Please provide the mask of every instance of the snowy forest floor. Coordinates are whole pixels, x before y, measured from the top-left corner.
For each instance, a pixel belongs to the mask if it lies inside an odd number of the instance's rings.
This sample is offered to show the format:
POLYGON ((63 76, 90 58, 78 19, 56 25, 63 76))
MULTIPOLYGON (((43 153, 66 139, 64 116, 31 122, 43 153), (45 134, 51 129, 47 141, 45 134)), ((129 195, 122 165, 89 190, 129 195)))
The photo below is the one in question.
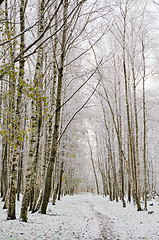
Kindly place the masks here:
POLYGON ((26 223, 19 221, 20 209, 21 202, 17 202, 17 219, 13 221, 6 221, 7 211, 2 209, 4 203, 0 201, 0 240, 6 240, 10 239, 19 240, 31 240, 35 239, 40 240, 48 239, 55 240, 107 240, 111 239, 113 240, 148 239, 159 240, 159 197, 148 202, 148 210, 154 211, 154 213, 148 215, 148 211, 137 212, 136 207, 132 204, 127 204, 127 208, 122 208, 122 202, 112 202, 107 198, 100 196, 88 194, 79 194, 77 195, 63 197, 54 207, 50 202, 48 206, 48 210, 46 215, 42 215, 38 213, 33 214, 29 213, 28 216, 28 222, 26 223), (149 206, 153 204, 153 206, 149 206))

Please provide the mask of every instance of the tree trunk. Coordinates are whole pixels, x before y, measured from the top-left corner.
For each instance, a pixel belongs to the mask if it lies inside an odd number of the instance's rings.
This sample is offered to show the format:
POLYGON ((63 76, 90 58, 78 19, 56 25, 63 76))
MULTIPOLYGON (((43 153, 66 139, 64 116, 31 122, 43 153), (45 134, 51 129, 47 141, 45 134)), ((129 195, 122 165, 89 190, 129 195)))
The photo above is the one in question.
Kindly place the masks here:
MULTIPOLYGON (((17 89, 17 99, 16 96, 16 87, 15 89, 16 81, 16 70, 14 65, 12 62, 12 75, 10 75, 11 79, 11 82, 15 84, 11 86, 10 85, 11 94, 12 98, 11 101, 12 109, 11 107, 12 115, 12 120, 11 120, 13 135, 12 140, 13 146, 12 144, 11 161, 11 172, 10 178, 11 176, 10 185, 9 198, 8 205, 7 220, 12 220, 16 218, 16 196, 17 178, 17 174, 18 158, 20 142, 20 123, 19 118, 20 120, 21 96, 21 84, 17 89)), ((10 49, 10 53, 11 59, 13 59, 15 52, 15 44, 13 44, 13 45, 10 49)), ((10 26, 13 30, 12 29, 12 33, 15 34, 15 19, 14 19, 10 26)), ((11 37, 11 29, 7 33, 9 38, 11 37)), ((9 30, 9 26, 7 22, 7 29, 9 30)), ((15 11, 15 7, 14 10, 12 11, 15 11)))
POLYGON ((92 149, 89 139, 88 135, 87 138, 88 144, 90 151, 90 155, 92 164, 93 170, 94 175, 96 184, 97 193, 99 196, 99 187, 98 180, 97 176, 94 162, 92 149))
POLYGON ((144 168, 144 191, 145 199, 144 197, 145 201, 145 210, 147 210, 147 172, 146 155, 146 106, 145 89, 145 77, 146 73, 145 68, 146 70, 145 61, 144 42, 142 39, 142 52, 143 66, 144 64, 143 71, 143 90, 142 88, 143 92, 143 122, 144 126, 143 141, 144 142, 143 151, 144 168))
POLYGON ((58 200, 60 200, 61 193, 62 187, 62 178, 64 171, 63 167, 64 163, 63 160, 61 164, 60 176, 59 187, 58 196, 58 200))
POLYGON ((127 18, 128 2, 126 2, 124 16, 124 22, 123 39, 123 68, 124 72, 125 88, 125 98, 126 104, 127 118, 127 122, 129 137, 128 141, 130 142, 130 154, 131 164, 132 178, 133 190, 134 198, 137 204, 138 201, 137 190, 135 186, 135 178, 134 167, 133 150, 132 135, 132 131, 130 119, 130 110, 128 94, 128 81, 126 65, 126 28, 127 24, 126 20, 127 18))
POLYGON ((138 124, 137 107, 136 90, 136 80, 135 76, 134 63, 132 63, 133 82, 134 99, 134 105, 135 117, 135 121, 136 137, 135 141, 136 143, 136 151, 134 152, 134 156, 136 160, 137 170, 136 168, 137 173, 136 184, 137 198, 137 210, 140 211, 141 211, 141 206, 140 201, 141 197, 140 188, 140 170, 139 153, 139 148, 138 144, 139 146, 138 133, 138 124))
POLYGON ((16 219, 16 191, 17 175, 17 152, 15 149, 14 152, 12 160, 12 165, 11 176, 10 189, 9 200, 8 207, 7 220, 12 220, 16 219))
POLYGON ((36 117, 34 112, 35 112, 34 108, 34 104, 33 99, 31 104, 32 114, 31 121, 32 129, 30 143, 29 155, 27 165, 25 180, 25 189, 23 197, 21 209, 21 213, 20 218, 23 220, 21 221, 27 222, 27 215, 29 200, 30 191, 31 187, 31 181, 32 175, 31 177, 32 171, 32 165, 33 157, 35 150, 35 146, 36 140, 35 131, 36 117))

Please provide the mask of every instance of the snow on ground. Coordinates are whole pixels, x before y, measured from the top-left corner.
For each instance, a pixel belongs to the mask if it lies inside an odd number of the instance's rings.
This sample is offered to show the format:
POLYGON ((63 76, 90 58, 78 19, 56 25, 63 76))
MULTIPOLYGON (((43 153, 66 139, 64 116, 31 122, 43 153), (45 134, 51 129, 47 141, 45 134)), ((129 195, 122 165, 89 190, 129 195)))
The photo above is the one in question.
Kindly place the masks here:
POLYGON ((0 240, 6 240, 10 239, 15 240, 35 240, 33 239, 42 240, 48 239, 55 240, 106 240, 111 239, 115 240, 144 239, 148 239, 159 240, 159 198, 154 199, 150 202, 154 205, 150 206, 148 201, 148 210, 153 210, 154 214, 148 214, 148 211, 137 212, 136 207, 132 204, 127 204, 127 208, 122 208, 122 203, 111 202, 108 198, 100 196, 88 194, 79 194, 77 195, 64 197, 54 206, 49 202, 47 215, 43 215, 38 213, 33 214, 29 213, 28 216, 28 223, 19 222, 20 208, 20 202, 17 203, 17 219, 13 221, 7 221, 7 211, 2 209, 4 203, 0 202, 0 240))
POLYGON ((127 208, 122 208, 122 204, 121 202, 115 203, 117 202, 112 202, 107 199, 106 201, 101 197, 97 198, 95 195, 94 199, 95 203, 95 208, 100 212, 107 215, 111 220, 113 220, 115 232, 117 237, 118 235, 118 239, 125 240, 134 239, 132 240, 139 239, 148 239, 159 240, 159 197, 156 198, 151 201, 148 201, 148 210, 146 211, 137 212, 136 208, 137 207, 132 204, 127 204, 127 208), (154 213, 148 215, 148 211, 151 211, 154 211, 154 213), (153 204, 153 206, 149 205, 153 204))

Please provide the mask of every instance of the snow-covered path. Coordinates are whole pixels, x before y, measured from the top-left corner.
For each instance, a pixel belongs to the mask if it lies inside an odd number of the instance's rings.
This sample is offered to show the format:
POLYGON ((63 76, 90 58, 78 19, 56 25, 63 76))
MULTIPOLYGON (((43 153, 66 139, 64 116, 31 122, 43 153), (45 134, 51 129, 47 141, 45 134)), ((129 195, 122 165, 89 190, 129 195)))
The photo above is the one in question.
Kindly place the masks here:
POLYGON ((149 207, 151 209, 155 211, 152 215, 145 211, 139 212, 136 211, 136 207, 131 204, 128 205, 127 208, 123 209, 121 202, 117 203, 111 202, 105 197, 88 194, 80 194, 69 197, 70 196, 62 197, 62 200, 57 202, 56 207, 49 203, 47 215, 42 215, 38 213, 32 214, 28 213, 28 223, 19 222, 20 201, 17 205, 17 219, 13 221, 6 221, 6 210, 1 209, 4 203, 0 202, 0 240, 6 240, 10 239, 19 240, 31 240, 35 239, 40 240, 48 239, 55 240, 104 240, 110 239, 115 240, 148 239, 159 240, 159 207, 157 199, 153 200, 153 206, 149 207))

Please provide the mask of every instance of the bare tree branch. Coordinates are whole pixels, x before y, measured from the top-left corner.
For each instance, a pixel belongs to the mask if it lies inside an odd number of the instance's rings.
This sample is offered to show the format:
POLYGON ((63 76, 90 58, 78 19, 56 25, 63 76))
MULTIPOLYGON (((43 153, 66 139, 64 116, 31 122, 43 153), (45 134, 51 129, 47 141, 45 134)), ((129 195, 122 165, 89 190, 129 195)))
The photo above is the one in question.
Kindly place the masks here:
POLYGON ((4 0, 0 0, 0 6, 2 4, 4 0))
POLYGON ((98 86, 100 82, 100 80, 99 80, 93 92, 92 93, 81 107, 74 113, 72 117, 69 121, 65 127, 58 140, 57 143, 59 143, 62 137, 66 131, 68 127, 75 117, 86 105, 92 97, 96 91, 98 86))

